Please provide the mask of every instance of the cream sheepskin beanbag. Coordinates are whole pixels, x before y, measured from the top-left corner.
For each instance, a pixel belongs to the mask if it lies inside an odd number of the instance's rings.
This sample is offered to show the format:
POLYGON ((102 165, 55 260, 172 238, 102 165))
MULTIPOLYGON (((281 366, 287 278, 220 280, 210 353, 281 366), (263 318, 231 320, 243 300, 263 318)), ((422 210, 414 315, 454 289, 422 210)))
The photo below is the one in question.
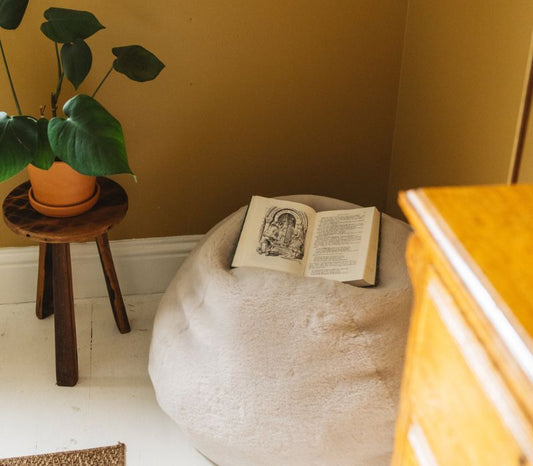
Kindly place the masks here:
MULTIPOLYGON (((404 259, 406 240, 410 230, 407 224, 384 214, 382 220, 378 287, 361 288, 323 279, 302 278, 279 272, 247 267, 231 269, 229 265, 245 212, 243 208, 213 227, 184 262, 162 299, 155 319, 150 352, 149 371, 160 406, 180 427, 199 451, 219 466, 327 466, 386 465, 390 463, 411 302, 411 290, 404 259)), ((285 198, 309 204, 317 210, 352 208, 353 204, 317 196, 291 196, 285 198)))

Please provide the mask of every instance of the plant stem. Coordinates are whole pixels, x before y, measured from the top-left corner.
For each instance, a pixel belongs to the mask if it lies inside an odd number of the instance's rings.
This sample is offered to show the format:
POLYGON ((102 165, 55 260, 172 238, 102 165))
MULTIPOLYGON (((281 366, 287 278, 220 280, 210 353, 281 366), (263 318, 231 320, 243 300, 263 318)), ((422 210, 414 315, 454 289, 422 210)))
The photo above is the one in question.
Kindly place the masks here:
POLYGON ((54 42, 56 56, 58 71, 58 77, 59 79, 62 75, 62 69, 60 56, 57 42, 54 42))
POLYGON ((52 115, 54 118, 57 114, 57 105, 59 97, 59 95, 61 91, 62 83, 64 74, 62 72, 60 76, 59 75, 56 91, 55 93, 51 93, 51 107, 52 115))
POLYGON ((93 97, 94 98, 96 94, 99 90, 110 74, 113 70, 113 66, 111 66, 111 67, 106 74, 102 80, 99 84, 94 92, 91 97, 93 97))
POLYGON ((16 93, 12 79, 7 61, 2 44, 0 39, 0 49, 4 63, 8 78, 11 88, 12 93, 18 112, 19 115, 22 115, 22 113, 18 99, 16 93))
POLYGON ((58 74, 58 81, 55 93, 51 93, 51 107, 52 115, 54 118, 57 114, 57 104, 61 91, 64 74, 62 68, 60 56, 57 42, 54 42, 57 62, 58 74))

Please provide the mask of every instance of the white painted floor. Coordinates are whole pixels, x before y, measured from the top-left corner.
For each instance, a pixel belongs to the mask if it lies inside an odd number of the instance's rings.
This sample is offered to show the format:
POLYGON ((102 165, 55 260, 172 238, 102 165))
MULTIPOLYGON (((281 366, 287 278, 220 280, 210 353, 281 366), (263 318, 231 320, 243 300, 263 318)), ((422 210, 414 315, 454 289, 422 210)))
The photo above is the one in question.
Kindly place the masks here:
POLYGON ((115 327, 108 298, 76 300, 76 318, 80 380, 74 388, 58 387, 55 382, 55 367, 53 317, 40 321, 35 316, 33 303, 0 306, 0 458, 113 445, 119 442, 126 444, 127 466, 203 466, 212 464, 198 453, 187 441, 176 425, 159 407, 147 372, 148 354, 153 318, 161 295, 125 296, 132 332, 122 336, 115 327))

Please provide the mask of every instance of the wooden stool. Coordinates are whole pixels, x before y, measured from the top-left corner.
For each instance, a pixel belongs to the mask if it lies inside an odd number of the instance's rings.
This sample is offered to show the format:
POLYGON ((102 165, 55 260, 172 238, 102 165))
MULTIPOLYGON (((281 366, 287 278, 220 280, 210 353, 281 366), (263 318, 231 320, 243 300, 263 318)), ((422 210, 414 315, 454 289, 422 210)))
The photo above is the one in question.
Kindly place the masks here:
POLYGON ((116 325, 122 334, 131 331, 114 266, 107 236, 107 231, 123 219, 127 211, 128 205, 127 194, 119 184, 107 178, 99 177, 97 181, 101 189, 101 195, 97 204, 89 211, 79 216, 66 218, 54 218, 41 215, 30 206, 28 198, 29 182, 23 183, 10 192, 3 204, 4 219, 9 228, 18 234, 39 242, 39 267, 36 302, 36 315, 40 320, 54 313, 56 364, 56 383, 61 386, 75 386, 78 380, 78 365, 70 251, 70 243, 96 240, 116 325))

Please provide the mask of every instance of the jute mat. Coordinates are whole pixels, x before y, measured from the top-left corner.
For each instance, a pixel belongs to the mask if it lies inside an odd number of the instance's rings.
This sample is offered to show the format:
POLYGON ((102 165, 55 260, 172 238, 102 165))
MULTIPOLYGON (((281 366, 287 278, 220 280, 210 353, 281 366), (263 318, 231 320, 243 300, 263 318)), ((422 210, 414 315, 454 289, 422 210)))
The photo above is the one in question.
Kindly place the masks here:
POLYGON ((28 456, 14 458, 0 459, 0 466, 125 466, 125 445, 120 443, 112 446, 89 449, 55 453, 46 454, 42 455, 28 456))

